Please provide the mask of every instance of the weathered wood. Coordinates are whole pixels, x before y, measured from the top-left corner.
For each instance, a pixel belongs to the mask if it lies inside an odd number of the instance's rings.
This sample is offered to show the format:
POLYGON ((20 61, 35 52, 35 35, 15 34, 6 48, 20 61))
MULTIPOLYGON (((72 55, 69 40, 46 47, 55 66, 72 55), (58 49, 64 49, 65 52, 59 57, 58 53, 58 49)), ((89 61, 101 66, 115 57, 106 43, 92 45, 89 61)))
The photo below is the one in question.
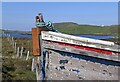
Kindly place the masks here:
POLYGON ((39 28, 32 28, 32 38, 33 50, 33 55, 35 56, 39 56, 40 54, 40 46, 39 35, 40 33, 39 28))
POLYGON ((13 41, 13 39, 14 41, 13 36, 11 40, 13 41))
POLYGON ((63 46, 56 43, 52 43, 49 41, 43 41, 43 42, 42 46, 47 49, 51 49, 61 51, 72 53, 83 55, 88 56, 100 58, 110 60, 116 61, 120 61, 118 58, 118 54, 114 55, 107 55, 94 52, 80 49, 75 48, 68 46, 63 46))
POLYGON ((42 39, 45 40, 53 41, 58 42, 72 44, 76 45, 89 47, 94 48, 102 49, 115 52, 120 52, 120 50, 119 51, 118 46, 120 48, 120 46, 115 45, 114 42, 112 42, 101 40, 87 38, 74 36, 72 35, 65 34, 61 33, 52 32, 48 31, 50 32, 42 31, 42 39))
POLYGON ((29 52, 28 50, 26 60, 28 60, 29 56, 29 52))
POLYGON ((13 49, 14 47, 14 45, 15 43, 13 39, 12 44, 13 49))
POLYGON ((32 60, 31 72, 32 70, 34 72, 36 68, 36 65, 34 57, 32 60))
POLYGON ((19 46, 17 49, 17 57, 19 57, 19 46))
POLYGON ((36 78, 38 82, 41 80, 42 80, 42 70, 41 61, 41 57, 37 57, 36 62, 36 78))
POLYGON ((15 43, 15 47, 14 45, 15 51, 16 54, 16 41, 15 43))
POLYGON ((41 45, 40 41, 40 37, 39 36, 41 35, 41 31, 45 31, 49 30, 45 27, 41 27, 39 28, 32 28, 32 39, 33 51, 33 55, 36 56, 40 56, 41 55, 40 51, 41 53, 41 49, 40 45, 41 45))
POLYGON ((46 54, 45 65, 45 70, 46 76, 45 74, 45 79, 48 80, 48 78, 49 74, 48 76, 49 72, 47 71, 51 71, 49 69, 49 54, 48 50, 46 54))
POLYGON ((23 45, 21 48, 21 53, 20 58, 22 58, 23 50, 23 45))

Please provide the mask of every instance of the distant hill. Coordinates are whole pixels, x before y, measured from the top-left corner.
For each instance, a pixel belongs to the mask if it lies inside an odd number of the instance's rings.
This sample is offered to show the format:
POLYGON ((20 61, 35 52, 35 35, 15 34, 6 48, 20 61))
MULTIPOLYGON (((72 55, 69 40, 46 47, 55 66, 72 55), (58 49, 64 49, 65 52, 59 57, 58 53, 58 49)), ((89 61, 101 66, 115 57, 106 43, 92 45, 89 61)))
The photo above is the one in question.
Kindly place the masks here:
POLYGON ((65 22, 63 23, 54 23, 54 28, 60 31, 61 32, 69 34, 89 34, 104 35, 117 35, 118 33, 118 26, 117 25, 107 26, 103 26, 105 27, 101 26, 88 25, 84 25, 70 22, 65 22))
POLYGON ((55 23, 53 24, 55 28, 68 27, 69 28, 70 27, 74 27, 79 25, 79 24, 71 22, 64 22, 62 23, 55 23))
MULTIPOLYGON (((53 26, 54 24, 54 29, 55 29, 61 32, 68 34, 87 34, 102 35, 111 35, 118 36, 118 32, 119 34, 118 29, 120 29, 120 27, 117 26, 119 25, 105 26, 101 26, 87 25, 79 24, 71 22, 63 22, 61 23, 54 23, 53 26)), ((3 30, 1 31, 0 29, 0 32, 4 31, 6 33, 18 33, 27 34, 31 34, 31 31, 17 31, 7 30, 3 30)))
POLYGON ((27 34, 32 32, 30 31, 24 31, 12 30, 6 30, 0 29, 0 33, 20 33, 25 34, 26 33, 27 34))

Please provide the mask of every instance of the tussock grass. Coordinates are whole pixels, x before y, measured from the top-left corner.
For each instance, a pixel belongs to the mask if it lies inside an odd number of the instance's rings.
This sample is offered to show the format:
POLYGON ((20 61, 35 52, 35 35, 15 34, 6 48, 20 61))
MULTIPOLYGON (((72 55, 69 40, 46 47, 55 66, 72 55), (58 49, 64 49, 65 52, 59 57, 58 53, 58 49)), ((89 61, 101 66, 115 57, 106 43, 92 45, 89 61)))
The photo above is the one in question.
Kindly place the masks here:
MULTIPOLYGON (((32 61, 31 60, 25 61, 27 60, 20 58, 22 59, 18 58, 13 58, 11 57, 16 56, 16 53, 14 53, 14 50, 8 41, 7 38, 3 38, 2 41, 2 57, 3 55, 2 62, 2 80, 36 80, 36 76, 34 72, 31 71, 31 63, 32 61)), ((28 49, 32 49, 27 46, 29 45, 30 47, 31 40, 26 39, 22 40, 24 39, 17 39, 16 37, 15 41, 19 41, 17 42, 20 43, 24 44, 24 47, 28 49)))

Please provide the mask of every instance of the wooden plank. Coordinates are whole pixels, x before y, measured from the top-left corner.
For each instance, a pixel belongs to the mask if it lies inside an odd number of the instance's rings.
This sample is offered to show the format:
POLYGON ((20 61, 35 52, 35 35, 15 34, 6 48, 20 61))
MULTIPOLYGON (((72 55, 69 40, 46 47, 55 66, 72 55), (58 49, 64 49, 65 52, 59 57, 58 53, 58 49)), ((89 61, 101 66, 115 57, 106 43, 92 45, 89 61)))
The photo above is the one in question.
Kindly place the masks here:
POLYGON ((69 46, 59 45, 58 43, 49 41, 44 41, 43 39, 43 43, 42 46, 47 49, 57 50, 60 51, 72 53, 77 54, 88 56, 100 58, 109 60, 118 61, 119 63, 120 59, 119 61, 118 56, 120 54, 112 55, 108 55, 100 53, 98 53, 94 52, 81 49, 76 48, 69 46))
POLYGON ((33 55, 35 56, 39 56, 40 54, 40 46, 39 35, 40 33, 39 28, 32 28, 32 39, 33 51, 33 55))
POLYGON ((63 34, 63 33, 49 32, 51 31, 47 32, 43 31, 41 32, 42 34, 42 38, 43 40, 47 40, 52 41, 65 43, 78 45, 82 46, 80 45, 89 47, 93 48, 97 48, 111 51, 120 53, 120 50, 117 48, 120 46, 115 45, 111 45, 114 44, 115 43, 111 42, 100 40, 93 39, 80 37, 71 35, 63 34), (90 42, 91 40, 96 41, 94 42, 90 42), (108 45, 109 43, 110 45, 108 45))
POLYGON ((40 39, 41 31, 46 31, 50 30, 45 27, 41 27, 39 28, 32 28, 32 38, 33 52, 33 56, 41 56, 41 49, 40 44, 41 46, 40 39))
POLYGON ((92 43, 97 44, 109 46, 114 46, 114 42, 107 41, 94 39, 90 38, 80 37, 66 34, 62 33, 58 33, 50 31, 48 32, 42 31, 42 39, 47 40, 55 41, 60 42, 64 42, 74 44, 78 44, 73 41, 74 40, 75 40, 87 43, 88 45, 88 43, 91 44, 89 43, 94 44, 92 43))

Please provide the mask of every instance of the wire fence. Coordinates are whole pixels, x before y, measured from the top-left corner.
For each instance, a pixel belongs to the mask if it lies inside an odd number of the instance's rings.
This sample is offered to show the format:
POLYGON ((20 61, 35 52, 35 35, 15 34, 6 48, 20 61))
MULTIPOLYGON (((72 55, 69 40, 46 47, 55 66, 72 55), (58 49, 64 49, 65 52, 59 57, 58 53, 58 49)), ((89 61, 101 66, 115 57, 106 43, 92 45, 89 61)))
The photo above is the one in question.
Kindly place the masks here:
POLYGON ((7 39, 9 42, 14 51, 14 53, 17 55, 14 57, 19 58, 26 60, 26 61, 32 58, 32 50, 30 46, 30 40, 25 40, 27 39, 13 37, 9 34, 5 34, 4 37, 7 37, 7 39), (23 40, 23 41, 22 42, 22 40, 23 40), (28 42, 29 42, 29 43, 28 44, 28 42))

